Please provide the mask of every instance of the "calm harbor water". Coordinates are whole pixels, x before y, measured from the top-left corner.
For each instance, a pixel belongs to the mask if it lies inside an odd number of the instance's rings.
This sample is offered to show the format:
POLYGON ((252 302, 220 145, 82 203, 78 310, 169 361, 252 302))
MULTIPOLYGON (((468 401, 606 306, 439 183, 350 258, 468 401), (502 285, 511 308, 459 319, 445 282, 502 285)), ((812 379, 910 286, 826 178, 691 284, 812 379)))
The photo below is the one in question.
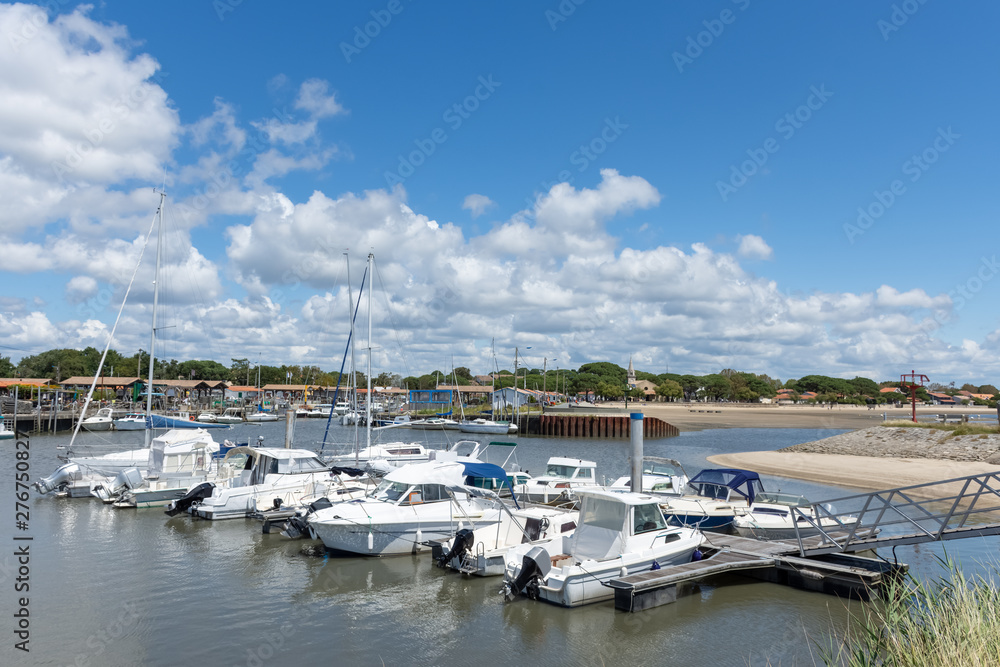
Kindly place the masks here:
MULTIPOLYGON (((668 664, 673 665, 818 664, 816 643, 847 622, 847 604, 837 598, 734 578, 670 605, 636 614, 616 613, 611 602, 570 610, 525 600, 503 603, 499 579, 469 579, 432 567, 428 556, 375 559, 323 557, 306 549, 311 543, 262 534, 256 521, 193 522, 187 517, 168 518, 159 510, 117 510, 94 501, 42 498, 31 490, 29 531, 15 530, 14 444, 10 440, 0 445, 0 486, 6 494, 0 562, 1 665, 106 665, 463 664, 483 660, 545 665, 668 664), (16 593, 15 536, 30 535, 30 593, 16 593), (29 597, 31 653, 14 650, 18 597, 29 597)), ((841 431, 805 429, 728 429, 683 433, 680 437, 646 442, 645 453, 679 459, 691 475, 707 465, 704 457, 718 453, 779 448, 836 434, 841 431)), ((549 455, 591 458, 609 480, 627 473, 628 441, 520 438, 516 454, 521 467, 540 474, 549 455)), ((58 465, 56 448, 69 442, 66 435, 31 437, 31 481, 50 473, 58 465)), ((982 538, 949 543, 948 552, 972 570, 995 556, 1000 538, 982 538)), ((767 477, 764 485, 817 500, 852 494, 857 490, 767 477)), ((941 544, 896 549, 897 556, 922 576, 937 576, 941 544)), ((218 440, 247 441, 263 434, 266 445, 281 446, 284 425, 277 423, 214 431, 218 440)), ((317 450, 326 421, 299 421, 295 445, 317 450)), ((448 434, 397 430, 391 436, 437 444, 458 438, 448 434)), ((85 440, 136 444, 142 433, 83 434, 85 440)), ((349 430, 333 426, 335 439, 344 443, 352 437, 349 430)))

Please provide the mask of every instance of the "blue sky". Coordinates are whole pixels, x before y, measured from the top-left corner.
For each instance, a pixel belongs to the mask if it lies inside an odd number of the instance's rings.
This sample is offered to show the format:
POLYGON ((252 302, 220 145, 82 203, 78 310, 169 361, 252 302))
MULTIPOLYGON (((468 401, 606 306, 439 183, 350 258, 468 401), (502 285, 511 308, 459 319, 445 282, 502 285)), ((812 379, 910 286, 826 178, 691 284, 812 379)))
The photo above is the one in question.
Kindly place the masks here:
MULTIPOLYGON (((996 5, 986 2, 766 3, 762 2, 610 3, 302 3, 285 10, 223 0, 153 12, 137 3, 107 2, 91 7, 53 1, 48 12, 26 5, 0 5, 0 203, 0 240, 15 259, 0 266, 0 333, 12 358, 58 346, 103 345, 157 200, 150 189, 167 179, 169 196, 165 302, 175 321, 157 354, 218 358, 261 356, 267 362, 336 365, 344 345, 347 305, 342 253, 350 248, 355 290, 366 252, 374 250, 382 279, 376 327, 384 338, 375 365, 403 373, 463 364, 481 372, 492 366, 488 340, 495 338, 501 365, 509 365, 515 345, 564 365, 636 357, 639 368, 708 374, 729 367, 785 378, 811 373, 889 379, 914 368, 936 381, 993 382, 1000 367, 994 220, 997 78, 996 5), (96 148, 70 168, 55 168, 84 141, 96 148), (131 102, 125 118, 113 104, 131 102), (110 118, 114 128, 94 134, 110 118)), ((149 289, 143 286, 130 300, 115 346, 129 350, 148 336, 149 289)))

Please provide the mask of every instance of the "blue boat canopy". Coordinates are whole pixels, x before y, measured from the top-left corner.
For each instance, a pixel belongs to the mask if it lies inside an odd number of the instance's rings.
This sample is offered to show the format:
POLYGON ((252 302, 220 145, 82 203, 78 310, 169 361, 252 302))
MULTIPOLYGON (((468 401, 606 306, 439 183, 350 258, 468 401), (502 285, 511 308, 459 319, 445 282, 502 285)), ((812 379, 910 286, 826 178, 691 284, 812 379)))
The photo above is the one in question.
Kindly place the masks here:
POLYGON ((753 503, 756 495, 764 491, 759 475, 755 472, 738 469, 704 469, 689 481, 689 486, 696 490, 697 495, 715 498, 722 497, 719 487, 726 487, 747 498, 748 503, 753 503))
POLYGON ((506 485, 510 492, 516 506, 519 508, 515 495, 508 479, 508 473, 503 468, 496 464, 481 462, 463 462, 464 470, 466 477, 466 485, 473 486, 471 478, 477 478, 501 480, 501 486, 506 485))

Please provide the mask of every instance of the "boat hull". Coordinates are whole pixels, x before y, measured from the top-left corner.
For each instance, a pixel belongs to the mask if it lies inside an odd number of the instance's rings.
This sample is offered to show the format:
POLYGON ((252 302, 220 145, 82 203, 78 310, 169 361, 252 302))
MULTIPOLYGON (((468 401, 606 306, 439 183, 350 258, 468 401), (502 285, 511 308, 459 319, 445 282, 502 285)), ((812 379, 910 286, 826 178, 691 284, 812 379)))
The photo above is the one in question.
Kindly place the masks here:
MULTIPOLYGON (((444 540, 453 536, 463 522, 457 519, 414 521, 395 523, 380 523, 370 528, 360 523, 346 520, 339 522, 310 522, 310 527, 328 550, 338 553, 355 556, 383 556, 410 555, 431 551, 432 547, 427 542, 431 540, 444 540), (369 548, 369 536, 371 536, 371 548, 369 548)), ((481 518, 476 519, 476 529, 494 525, 499 521, 498 512, 486 512, 481 518)))
POLYGON ((81 425, 83 429, 93 432, 102 432, 111 430, 113 426, 113 422, 109 420, 109 421, 88 422, 85 420, 81 425))

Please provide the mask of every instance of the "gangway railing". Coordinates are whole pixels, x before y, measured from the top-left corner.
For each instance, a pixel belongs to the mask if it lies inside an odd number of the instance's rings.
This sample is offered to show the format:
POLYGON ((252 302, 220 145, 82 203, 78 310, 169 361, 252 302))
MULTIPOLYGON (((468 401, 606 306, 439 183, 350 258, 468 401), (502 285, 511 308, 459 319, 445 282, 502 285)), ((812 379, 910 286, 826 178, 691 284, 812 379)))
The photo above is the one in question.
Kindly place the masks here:
POLYGON ((802 556, 851 552, 882 547, 1000 534, 1000 471, 847 496, 805 506, 791 508, 799 550, 802 556), (837 507, 850 509, 837 511, 837 507))

